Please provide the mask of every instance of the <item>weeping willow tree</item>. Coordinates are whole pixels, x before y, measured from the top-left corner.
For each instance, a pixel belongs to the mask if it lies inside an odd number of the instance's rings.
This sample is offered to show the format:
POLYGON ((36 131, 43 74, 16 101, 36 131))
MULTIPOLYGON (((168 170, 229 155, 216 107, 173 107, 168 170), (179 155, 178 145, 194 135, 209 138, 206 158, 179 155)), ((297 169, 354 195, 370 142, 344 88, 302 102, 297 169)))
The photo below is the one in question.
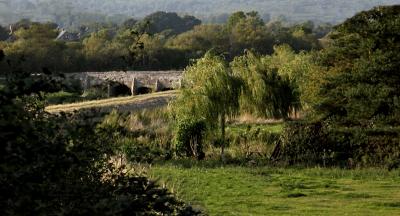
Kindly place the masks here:
POLYGON ((183 89, 179 97, 173 102, 172 107, 178 118, 193 118, 205 120, 211 125, 218 125, 220 129, 221 158, 224 160, 225 139, 225 132, 226 118, 237 114, 239 110, 239 100, 241 81, 236 77, 234 77, 231 70, 222 58, 214 55, 209 52, 204 57, 200 59, 193 65, 188 67, 185 71, 182 83, 183 85, 183 89))
POLYGON ((270 64, 267 58, 261 58, 248 51, 245 55, 235 58, 231 65, 233 73, 235 76, 240 78, 243 82, 242 90, 239 101, 241 111, 252 113, 256 115, 269 118, 282 118, 287 119, 290 115, 290 114, 299 110, 301 106, 299 102, 299 95, 296 89, 295 80, 284 74, 278 73, 280 67, 276 67, 270 64))

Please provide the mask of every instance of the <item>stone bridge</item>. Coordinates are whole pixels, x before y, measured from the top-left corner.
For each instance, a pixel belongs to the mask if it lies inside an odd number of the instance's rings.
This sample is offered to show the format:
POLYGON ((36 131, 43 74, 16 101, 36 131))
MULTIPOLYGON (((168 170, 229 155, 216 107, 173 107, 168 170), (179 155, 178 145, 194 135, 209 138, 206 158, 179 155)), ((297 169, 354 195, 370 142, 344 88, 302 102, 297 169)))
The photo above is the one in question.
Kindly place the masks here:
POLYGON ((130 88, 132 96, 133 95, 139 94, 147 92, 156 92, 175 89, 179 89, 181 87, 182 71, 129 71, 125 72, 121 71, 114 71, 110 72, 90 72, 72 73, 66 74, 67 78, 79 80, 84 90, 88 89, 91 87, 112 81, 117 82, 126 86, 130 88))

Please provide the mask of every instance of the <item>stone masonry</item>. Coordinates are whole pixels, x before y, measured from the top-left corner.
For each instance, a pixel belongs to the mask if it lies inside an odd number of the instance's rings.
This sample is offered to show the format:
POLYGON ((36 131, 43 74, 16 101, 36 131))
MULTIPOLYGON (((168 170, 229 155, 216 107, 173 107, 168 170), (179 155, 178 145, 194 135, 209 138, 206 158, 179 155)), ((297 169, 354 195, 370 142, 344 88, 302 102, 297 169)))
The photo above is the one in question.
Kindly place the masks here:
POLYGON ((148 88, 155 92, 162 91, 168 89, 178 89, 181 87, 182 71, 129 71, 125 72, 121 71, 113 71, 111 72, 90 72, 72 73, 66 74, 67 79, 68 78, 80 80, 82 86, 84 90, 88 89, 92 86, 101 84, 108 81, 112 81, 120 83, 125 85, 131 89, 132 95, 135 95, 138 89, 143 88, 148 88))

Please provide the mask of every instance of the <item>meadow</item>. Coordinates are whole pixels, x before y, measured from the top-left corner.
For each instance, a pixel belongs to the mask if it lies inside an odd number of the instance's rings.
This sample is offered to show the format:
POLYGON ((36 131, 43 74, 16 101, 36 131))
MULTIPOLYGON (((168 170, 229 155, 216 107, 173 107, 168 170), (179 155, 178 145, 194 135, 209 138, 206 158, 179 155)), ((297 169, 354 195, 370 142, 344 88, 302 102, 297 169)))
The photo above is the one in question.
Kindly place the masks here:
POLYGON ((149 175, 156 179, 163 185, 167 187, 180 198, 211 215, 400 215, 400 170, 390 172, 382 169, 363 169, 349 170, 334 168, 284 168, 240 166, 222 166, 218 163, 210 161, 204 162, 196 162, 184 160, 155 165, 149 170, 149 175))

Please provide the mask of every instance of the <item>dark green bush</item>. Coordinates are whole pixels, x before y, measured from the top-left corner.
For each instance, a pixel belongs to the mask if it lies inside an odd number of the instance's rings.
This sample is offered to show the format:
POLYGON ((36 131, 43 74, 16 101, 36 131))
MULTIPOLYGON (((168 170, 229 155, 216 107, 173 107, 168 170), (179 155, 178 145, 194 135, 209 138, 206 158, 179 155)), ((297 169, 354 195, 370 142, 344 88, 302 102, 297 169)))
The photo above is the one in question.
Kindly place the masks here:
POLYGON ((281 135, 280 142, 277 146, 273 155, 273 157, 278 157, 286 162, 290 164, 303 163, 319 163, 323 162, 322 160, 324 152, 328 152, 328 144, 326 141, 326 136, 322 124, 318 123, 290 122, 286 124, 281 135))
POLYGON ((205 121, 199 120, 188 119, 184 119, 178 121, 175 140, 177 155, 184 155, 188 157, 194 157, 198 159, 204 158, 203 145, 203 140, 205 133, 206 129, 206 125, 205 121))
POLYGON ((368 129, 357 127, 351 128, 342 128, 330 130, 329 137, 329 143, 332 145, 336 144, 338 149, 343 152, 335 151, 334 157, 342 160, 350 158, 358 165, 365 166, 381 166, 390 167, 400 162, 400 128, 368 128, 368 129))
POLYGON ((274 156, 290 164, 298 164, 296 163, 306 164, 338 165, 350 167, 357 166, 383 166, 390 167, 396 164, 400 161, 400 132, 399 128, 366 128, 356 127, 346 128, 334 127, 327 124, 320 123, 300 122, 290 122, 285 127, 276 150, 274 156))
POLYGON ((158 149, 152 148, 149 146, 144 145, 137 143, 134 142, 134 139, 128 139, 120 143, 121 147, 121 153, 123 153, 126 157, 129 162, 136 163, 152 163, 155 159, 160 158, 162 157, 163 153, 162 151, 158 149))
POLYGON ((261 130, 259 134, 258 132, 257 139, 259 140, 267 145, 272 145, 278 143, 280 139, 280 133, 275 133, 267 131, 263 131, 261 130))

